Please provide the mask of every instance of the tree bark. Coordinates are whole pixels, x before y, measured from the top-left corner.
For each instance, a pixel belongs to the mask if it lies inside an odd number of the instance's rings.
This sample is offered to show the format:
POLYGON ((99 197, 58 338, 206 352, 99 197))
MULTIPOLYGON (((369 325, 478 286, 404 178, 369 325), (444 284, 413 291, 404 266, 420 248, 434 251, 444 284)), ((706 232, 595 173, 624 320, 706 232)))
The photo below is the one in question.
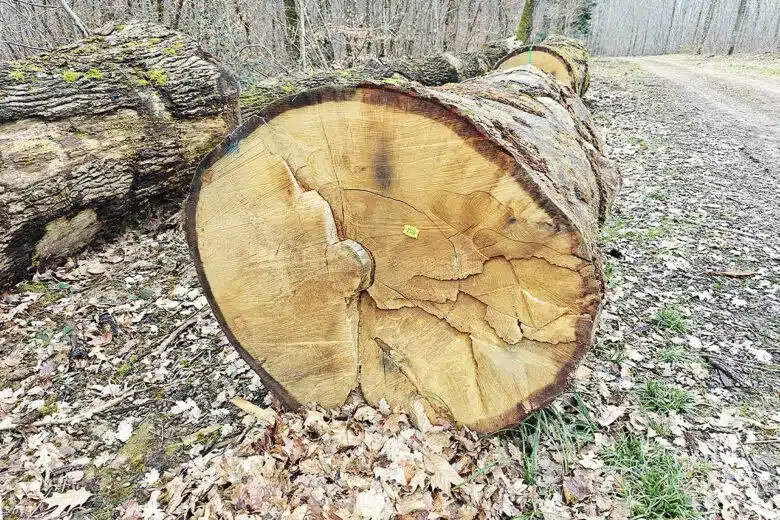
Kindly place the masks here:
POLYGON ((75 253, 132 208, 158 197, 179 193, 192 177, 193 168, 202 155, 220 141, 239 120, 237 82, 188 37, 157 25, 141 23, 115 27, 113 31, 26 60, 0 64, 0 221, 0 287, 16 281, 39 262, 75 253))
POLYGON ((603 154, 595 126, 580 97, 535 68, 516 68, 436 88, 403 82, 375 82, 312 89, 279 101, 246 123, 203 160, 193 182, 187 207, 186 231, 202 285, 217 318, 234 346, 283 402, 292 408, 314 400, 327 407, 341 405, 355 388, 374 406, 383 398, 396 409, 424 410, 433 422, 452 421, 483 431, 494 431, 515 423, 559 394, 591 343, 605 289, 597 235, 619 185, 619 174, 603 154))
POLYGON ((742 28, 747 8, 747 0, 740 0, 738 8, 737 16, 734 27, 732 32, 732 36, 730 45, 727 52, 728 55, 732 55, 735 49, 738 40, 739 34, 742 28))
POLYGON ((589 87, 590 79, 588 64, 589 55, 585 46, 578 40, 560 36, 553 36, 537 45, 525 45, 514 51, 498 63, 497 68, 503 70, 519 66, 530 64, 553 76, 559 81, 572 88, 578 95, 583 96, 589 87))
POLYGON ((519 41, 526 43, 530 40, 533 28, 533 15, 535 4, 535 0, 525 0, 524 6, 518 26, 516 36, 519 41))
POLYGON ((710 0, 709 8, 705 19, 704 26, 700 39, 697 46, 696 52, 697 56, 701 54, 707 38, 709 35, 715 11, 719 4, 719 0, 710 0))
POLYGON ((277 100, 305 90, 328 85, 355 85, 366 80, 384 80, 393 78, 395 75, 430 86, 442 85, 446 83, 457 82, 484 74, 493 69, 498 62, 519 45, 514 39, 507 39, 488 44, 479 51, 456 54, 445 53, 421 58, 389 60, 371 60, 360 66, 336 71, 325 71, 302 75, 278 77, 256 83, 241 93, 241 109, 244 120, 260 112, 273 102, 277 100))

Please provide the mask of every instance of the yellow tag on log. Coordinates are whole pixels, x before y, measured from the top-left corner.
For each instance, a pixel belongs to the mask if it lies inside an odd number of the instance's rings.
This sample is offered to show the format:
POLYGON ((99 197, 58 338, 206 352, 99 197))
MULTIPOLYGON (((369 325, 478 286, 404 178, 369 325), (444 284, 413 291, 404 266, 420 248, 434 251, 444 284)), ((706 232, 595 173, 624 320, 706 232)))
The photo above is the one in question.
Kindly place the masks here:
POLYGON ((416 227, 409 225, 405 225, 404 228, 403 232, 405 235, 414 239, 417 239, 419 235, 419 229, 416 227))

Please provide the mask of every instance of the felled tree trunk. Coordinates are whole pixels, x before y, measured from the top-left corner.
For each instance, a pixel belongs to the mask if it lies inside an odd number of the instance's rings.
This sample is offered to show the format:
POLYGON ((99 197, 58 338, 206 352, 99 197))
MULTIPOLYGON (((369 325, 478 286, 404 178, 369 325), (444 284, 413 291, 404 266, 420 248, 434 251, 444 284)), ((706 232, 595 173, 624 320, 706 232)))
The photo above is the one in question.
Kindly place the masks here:
POLYGON ((418 82, 424 85, 433 86, 460 81, 482 75, 492 70, 506 56, 520 46, 519 42, 512 38, 489 43, 478 51, 455 54, 446 53, 413 59, 381 60, 373 59, 359 66, 347 69, 331 71, 322 71, 304 75, 282 76, 253 84, 241 93, 241 109, 244 120, 261 112, 273 102, 299 92, 328 85, 354 86, 366 81, 376 81, 387 80, 391 82, 404 79, 418 82))
POLYGON ((504 70, 523 65, 531 64, 543 71, 554 76, 557 80, 572 88, 578 95, 583 96, 589 87, 590 79, 588 65, 588 52, 585 46, 578 40, 561 36, 554 36, 539 44, 520 47, 501 60, 497 67, 498 70, 504 70))
POLYGON ((516 422, 563 391, 568 377, 591 344, 604 286, 597 240, 599 228, 620 183, 617 171, 604 156, 588 111, 579 98, 536 69, 524 67, 438 88, 377 82, 315 89, 282 100, 244 125, 204 159, 193 182, 187 209, 187 234, 199 276, 212 307, 230 340, 268 386, 291 408, 313 400, 327 407, 341 405, 356 388, 374 405, 384 398, 394 407, 426 411, 432 420, 454 421, 482 431, 493 431, 516 422))
POLYGON ((13 282, 39 261, 75 253, 129 209, 153 199, 178 192, 190 181, 195 163, 239 122, 237 82, 189 38, 158 25, 136 23, 107 29, 107 35, 90 37, 76 44, 24 60, 0 64, 0 222, 0 287, 13 282))

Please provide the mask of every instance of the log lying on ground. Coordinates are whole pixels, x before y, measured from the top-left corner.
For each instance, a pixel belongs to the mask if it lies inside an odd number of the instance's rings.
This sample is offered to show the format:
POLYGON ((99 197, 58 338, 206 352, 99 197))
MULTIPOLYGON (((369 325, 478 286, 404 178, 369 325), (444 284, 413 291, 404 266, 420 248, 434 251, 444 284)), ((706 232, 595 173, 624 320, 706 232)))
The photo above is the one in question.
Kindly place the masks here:
POLYGON ((394 407, 425 410, 431 419, 453 421, 491 432, 518 421, 556 396, 590 344, 604 288, 597 241, 599 227, 620 183, 616 170, 602 154, 589 113, 579 98, 531 66, 437 88, 408 84, 365 83, 354 87, 327 87, 304 92, 273 105, 261 116, 247 122, 204 159, 193 182, 187 208, 187 235, 202 285, 214 311, 233 345, 288 407, 315 401, 327 407, 341 405, 356 388, 374 405, 384 398, 394 407))
POLYGON ((0 221, 0 288, 16 280, 39 261, 71 254, 90 242, 107 224, 130 209, 153 198, 178 193, 188 184, 197 161, 239 123, 237 82, 189 38, 163 27, 140 22, 105 30, 110 34, 94 37, 24 61, 0 64, 0 221))
POLYGON ((273 102, 296 93, 315 88, 333 85, 354 86, 366 81, 394 80, 393 78, 410 80, 429 86, 443 85, 447 83, 458 82, 485 74, 490 71, 505 57, 520 47, 520 43, 512 37, 485 45, 477 51, 454 54, 444 53, 419 58, 387 60, 383 59, 373 59, 353 68, 331 71, 320 71, 310 74, 303 74, 278 77, 256 83, 244 90, 241 95, 241 104, 242 116, 246 119, 261 112, 273 102))
POLYGON ((588 52, 585 46, 578 40, 560 36, 554 36, 544 41, 540 44, 523 46, 512 52, 500 61, 497 67, 498 70, 504 70, 522 65, 532 64, 541 70, 552 75, 559 81, 571 87, 578 95, 583 96, 589 87, 590 79, 588 67, 588 52))

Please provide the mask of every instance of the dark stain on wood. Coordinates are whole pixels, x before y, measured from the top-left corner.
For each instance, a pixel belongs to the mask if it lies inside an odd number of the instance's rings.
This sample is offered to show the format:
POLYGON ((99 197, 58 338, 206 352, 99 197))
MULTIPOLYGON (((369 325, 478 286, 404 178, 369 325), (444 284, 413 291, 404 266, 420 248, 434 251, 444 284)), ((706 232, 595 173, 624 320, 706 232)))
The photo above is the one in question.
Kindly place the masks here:
POLYGON ((377 183, 383 190, 387 190, 391 186, 393 175, 389 155, 385 140, 381 140, 373 158, 374 175, 377 183))

